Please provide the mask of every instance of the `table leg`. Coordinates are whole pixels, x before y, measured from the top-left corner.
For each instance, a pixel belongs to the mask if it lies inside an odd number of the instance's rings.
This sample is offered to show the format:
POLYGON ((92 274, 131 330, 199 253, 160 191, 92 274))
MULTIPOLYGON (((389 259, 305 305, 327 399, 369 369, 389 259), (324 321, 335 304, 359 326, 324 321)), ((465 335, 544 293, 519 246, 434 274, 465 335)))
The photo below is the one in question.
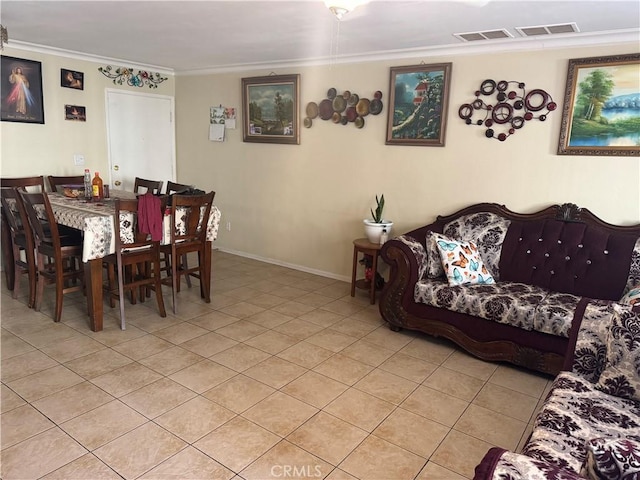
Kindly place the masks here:
POLYGON ((90 327, 92 331, 97 332, 103 330, 103 302, 102 279, 102 259, 98 258, 89 261, 84 264, 84 269, 88 308, 90 319, 90 327))
POLYGON ((15 265, 13 253, 13 248, 9 225, 4 213, 2 213, 2 231, 1 236, 3 256, 3 266, 5 273, 7 290, 13 290, 14 286, 15 272, 15 265))
POLYGON ((201 292, 206 303, 210 303, 211 278, 212 248, 212 241, 207 241, 205 245, 203 262, 205 272, 200 276, 205 278, 200 278, 201 288, 201 292))
POLYGON ((354 245, 353 258, 352 272, 351 287, 351 297, 355 297, 356 279, 358 254, 358 250, 354 245))
POLYGON ((373 304, 375 303, 376 289, 377 266, 378 254, 379 252, 375 251, 372 254, 373 259, 372 264, 372 275, 370 291, 370 303, 373 304))

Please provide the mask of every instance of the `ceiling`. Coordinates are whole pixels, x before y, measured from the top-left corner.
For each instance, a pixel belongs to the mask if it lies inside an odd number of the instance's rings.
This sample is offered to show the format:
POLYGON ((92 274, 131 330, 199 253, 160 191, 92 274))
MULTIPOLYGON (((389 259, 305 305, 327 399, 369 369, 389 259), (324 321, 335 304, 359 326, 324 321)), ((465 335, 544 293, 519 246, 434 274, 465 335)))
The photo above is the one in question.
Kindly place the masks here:
POLYGON ((547 42, 570 37, 577 40, 612 33, 623 34, 631 39, 640 39, 640 2, 636 0, 480 0, 372 1, 355 9, 339 22, 320 0, 204 1, 60 1, 0 0, 0 20, 9 31, 9 45, 20 49, 41 46, 135 64, 180 72, 260 68, 316 62, 335 62, 411 53, 419 53, 480 44, 501 49, 508 43, 547 42), (515 27, 563 24, 576 22, 579 32, 550 35, 544 37, 523 37, 515 27), (504 29, 514 38, 465 43, 452 34, 504 29))

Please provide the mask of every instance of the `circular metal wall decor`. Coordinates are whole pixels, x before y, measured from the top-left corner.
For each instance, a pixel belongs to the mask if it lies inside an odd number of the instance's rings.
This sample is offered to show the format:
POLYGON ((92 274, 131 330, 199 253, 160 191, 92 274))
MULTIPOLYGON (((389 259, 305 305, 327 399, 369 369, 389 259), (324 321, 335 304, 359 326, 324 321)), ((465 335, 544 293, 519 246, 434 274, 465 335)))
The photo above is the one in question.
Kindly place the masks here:
POLYGON ((546 91, 541 89, 533 89, 527 92, 524 82, 486 79, 482 82, 479 89, 475 93, 476 99, 469 103, 462 104, 459 108, 458 113, 459 117, 465 121, 467 125, 473 125, 485 127, 485 137, 503 141, 523 127, 529 121, 534 119, 545 121, 549 113, 557 109, 557 105, 546 91))
POLYGON ((363 98, 356 93, 346 90, 341 94, 333 87, 327 90, 327 96, 319 102, 309 102, 306 108, 307 117, 304 119, 303 124, 306 128, 310 128, 313 124, 312 120, 318 117, 322 120, 330 120, 334 123, 342 125, 353 123, 356 128, 362 128, 365 124, 364 117, 368 115, 378 115, 383 111, 382 91, 375 91, 373 99, 363 98))

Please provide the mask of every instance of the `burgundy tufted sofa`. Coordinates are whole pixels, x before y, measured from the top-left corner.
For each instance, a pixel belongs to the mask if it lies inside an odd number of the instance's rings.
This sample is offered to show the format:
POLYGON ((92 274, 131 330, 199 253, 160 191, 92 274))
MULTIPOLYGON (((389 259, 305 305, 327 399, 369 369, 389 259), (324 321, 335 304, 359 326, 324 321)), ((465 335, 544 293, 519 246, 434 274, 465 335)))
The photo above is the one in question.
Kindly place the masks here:
POLYGON ((477 357, 492 361, 503 361, 553 375, 560 372, 567 350, 571 325, 578 324, 590 299, 617 301, 640 280, 640 225, 618 226, 604 222, 589 211, 572 204, 554 205, 535 213, 521 214, 494 203, 483 203, 470 206, 450 215, 437 217, 436 221, 388 241, 381 249, 381 256, 390 267, 390 277, 382 292, 379 306, 381 314, 392 330, 408 328, 451 340, 477 357), (439 259, 426 240, 429 230, 464 240, 473 240, 478 246, 484 260, 496 280, 495 285, 449 286, 445 278, 431 271, 439 259))

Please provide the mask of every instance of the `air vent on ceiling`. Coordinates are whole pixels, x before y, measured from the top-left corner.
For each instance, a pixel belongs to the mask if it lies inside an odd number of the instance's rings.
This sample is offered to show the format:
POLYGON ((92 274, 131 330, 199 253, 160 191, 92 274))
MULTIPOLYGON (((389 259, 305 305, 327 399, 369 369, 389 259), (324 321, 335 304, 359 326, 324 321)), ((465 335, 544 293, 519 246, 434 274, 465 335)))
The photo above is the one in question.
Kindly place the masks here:
POLYGON ((482 31, 474 32, 460 33, 452 34, 457 38, 461 40, 466 42, 482 40, 488 40, 510 38, 514 37, 506 30, 504 29, 500 29, 496 30, 482 31))
POLYGON ((579 32, 576 22, 560 24, 538 26, 516 27, 515 28, 521 35, 526 37, 533 36, 537 36, 554 34, 575 33, 579 32))

